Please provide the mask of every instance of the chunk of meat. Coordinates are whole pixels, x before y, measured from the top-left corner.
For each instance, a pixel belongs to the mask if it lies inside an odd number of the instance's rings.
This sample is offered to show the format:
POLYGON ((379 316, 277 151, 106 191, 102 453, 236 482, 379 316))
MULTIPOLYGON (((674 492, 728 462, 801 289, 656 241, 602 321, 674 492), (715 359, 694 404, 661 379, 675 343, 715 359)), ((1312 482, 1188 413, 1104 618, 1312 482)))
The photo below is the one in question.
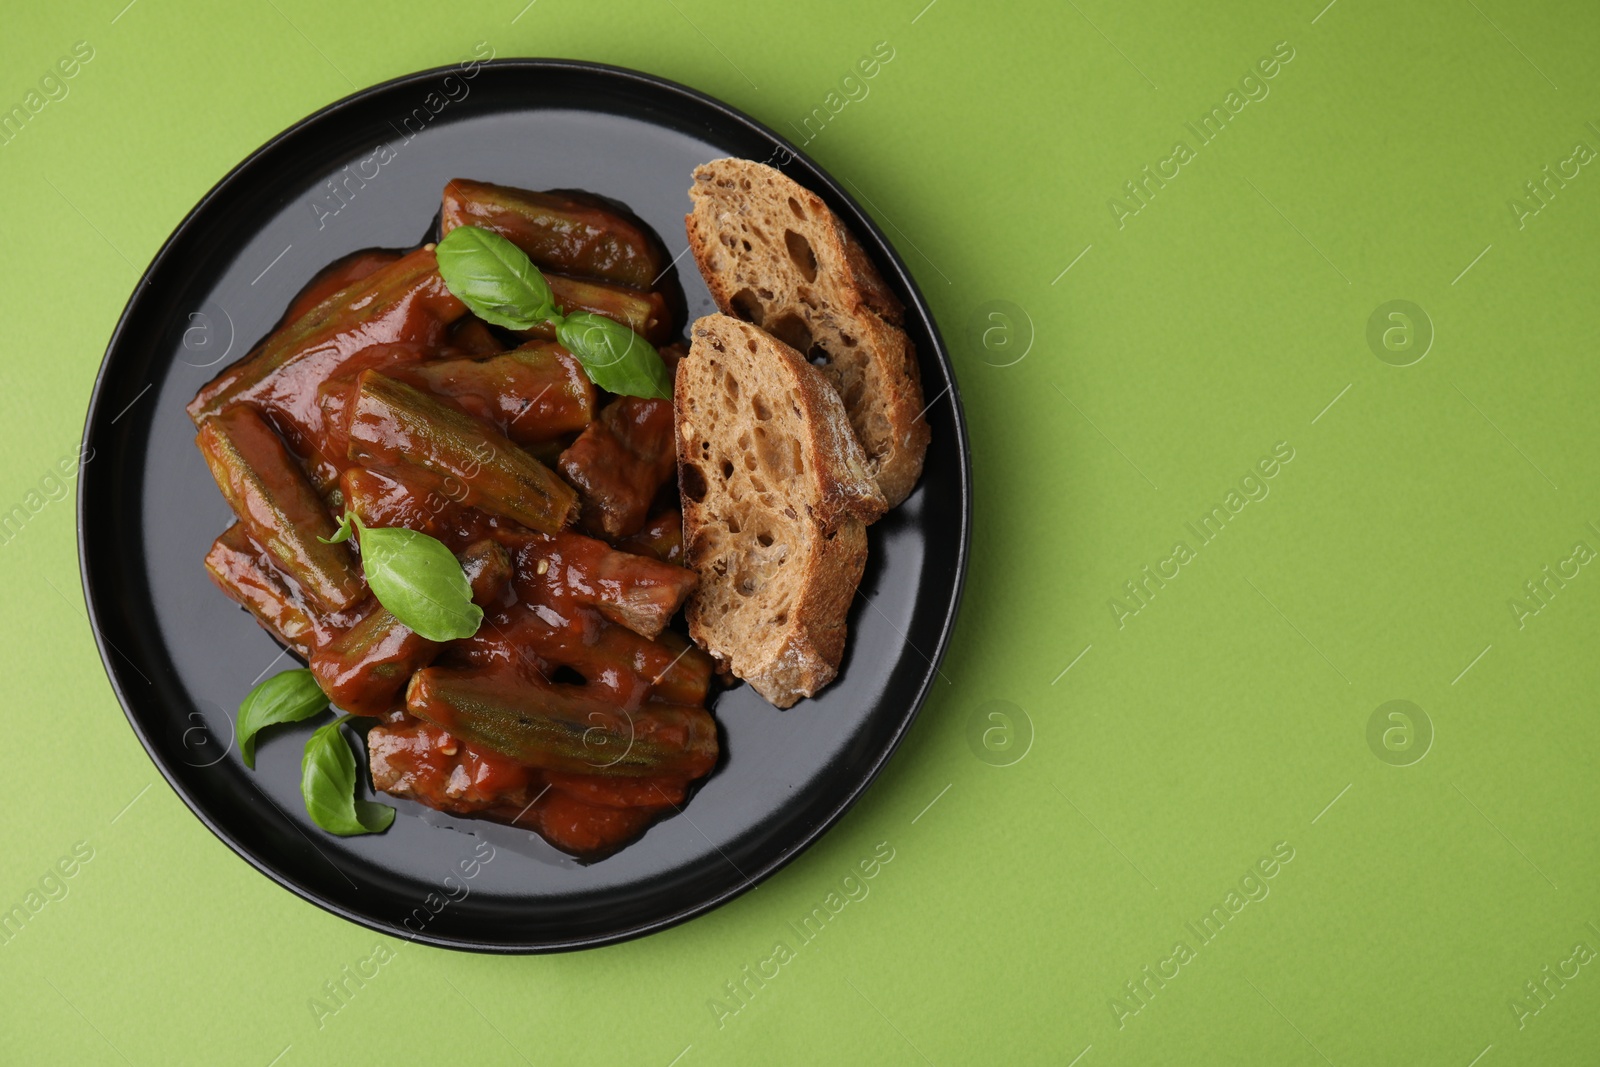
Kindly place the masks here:
POLYGON ((660 816, 676 809, 684 800, 688 785, 681 779, 639 779, 613 782, 586 775, 546 774, 516 764, 433 725, 400 714, 370 730, 367 736, 368 759, 374 785, 377 790, 449 813, 477 816, 537 832, 558 849, 588 859, 597 858, 633 840, 660 816))
POLYGON ((673 405, 670 401, 635 397, 617 397, 560 457, 558 467, 569 483, 578 489, 582 507, 580 524, 590 532, 614 541, 632 536, 644 526, 657 493, 676 472, 673 405))
POLYGON ((686 568, 608 546, 605 542, 564 531, 553 535, 502 535, 502 541, 517 552, 519 589, 528 600, 558 606, 567 602, 597 608, 606 618, 650 639, 658 636, 698 583, 698 577, 686 568))
POLYGON ((449 330, 445 340, 438 350, 440 358, 458 358, 481 359, 505 352, 507 348, 483 320, 469 314, 456 322, 449 330))
POLYGON ((625 551, 646 555, 667 563, 683 566, 683 523, 681 511, 675 506, 652 516, 636 534, 619 542, 617 547, 625 551))
POLYGON ((447 731, 416 719, 404 718, 398 722, 375 725, 367 735, 368 760, 375 789, 400 797, 415 800, 435 809, 458 814, 473 814, 508 809, 514 814, 531 803, 543 787, 538 772, 485 749, 462 742, 447 731))

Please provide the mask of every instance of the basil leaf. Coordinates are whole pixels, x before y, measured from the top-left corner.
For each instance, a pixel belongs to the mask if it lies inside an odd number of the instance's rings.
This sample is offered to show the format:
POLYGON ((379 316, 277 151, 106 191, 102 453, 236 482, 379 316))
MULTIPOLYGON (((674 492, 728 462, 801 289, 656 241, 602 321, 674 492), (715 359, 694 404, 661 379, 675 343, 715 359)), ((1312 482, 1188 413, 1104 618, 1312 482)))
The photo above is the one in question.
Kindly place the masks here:
POLYGON ((470 584, 458 560, 442 542, 426 534, 405 528, 365 528, 356 518, 364 576, 378 601, 407 627, 430 641, 443 642, 475 635, 483 619, 483 610, 472 601, 470 584))
POLYGON ((664 362, 654 347, 627 327, 608 318, 588 312, 573 312, 556 324, 556 331, 559 342, 577 358, 594 384, 612 393, 649 398, 672 399, 672 383, 664 362))
POLYGON ((437 245, 435 251, 439 269, 448 289, 474 313, 488 322, 511 329, 527 329, 544 321, 555 313, 553 295, 545 279, 522 250, 499 234, 474 226, 459 226, 448 233, 437 245))
POLYGON ((263 728, 275 724, 301 721, 328 707, 328 699, 307 668, 279 672, 255 686, 239 706, 236 731, 245 765, 253 770, 255 766, 255 735, 263 728))
POLYGON ((301 791, 307 812, 318 826, 341 837, 385 831, 394 821, 395 809, 387 805, 356 799, 356 762, 350 746, 339 729, 351 717, 346 714, 316 730, 306 744, 303 757, 301 791))

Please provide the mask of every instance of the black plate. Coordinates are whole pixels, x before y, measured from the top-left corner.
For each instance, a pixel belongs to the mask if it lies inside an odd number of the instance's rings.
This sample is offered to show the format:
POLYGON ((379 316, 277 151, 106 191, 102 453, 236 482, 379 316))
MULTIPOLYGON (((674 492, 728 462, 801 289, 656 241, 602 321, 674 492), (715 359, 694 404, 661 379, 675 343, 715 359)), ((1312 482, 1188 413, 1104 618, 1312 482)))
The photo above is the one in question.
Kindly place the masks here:
MULTIPOLYGON (((335 914, 389 934, 448 947, 503 952, 553 951, 606 944, 658 930, 714 908, 781 868, 837 821, 886 763, 927 696, 953 625, 968 549, 970 519, 968 446, 950 361, 928 309, 904 265, 879 230, 833 179, 766 127, 703 94, 638 72, 567 61, 513 60, 413 74, 345 98, 275 138, 224 178, 181 223, 149 267, 112 337, 91 401, 84 440, 94 453, 80 476, 79 535, 84 585, 101 655, 129 721, 162 773, 197 816, 229 847, 283 886, 335 914), (210 585, 201 558, 231 517, 197 452, 184 406, 199 386, 261 338, 314 271, 353 249, 414 244, 435 214, 444 182, 455 175, 533 188, 581 187, 625 202, 679 252, 693 166, 726 155, 769 161, 821 196, 859 236, 908 310, 907 326, 920 357, 933 437, 921 485, 906 503, 870 530, 870 562, 851 616, 849 649, 839 679, 817 698, 780 713, 743 686, 722 693, 712 708, 724 732, 725 761, 685 808, 612 857, 584 867, 523 832, 446 817, 401 800, 395 825, 384 835, 343 839, 319 831, 304 814, 297 787, 304 728, 263 740, 255 773, 245 770, 233 742, 233 709, 259 676, 296 664, 247 615, 210 585)), ((691 260, 679 260, 691 318, 715 310, 691 260)))

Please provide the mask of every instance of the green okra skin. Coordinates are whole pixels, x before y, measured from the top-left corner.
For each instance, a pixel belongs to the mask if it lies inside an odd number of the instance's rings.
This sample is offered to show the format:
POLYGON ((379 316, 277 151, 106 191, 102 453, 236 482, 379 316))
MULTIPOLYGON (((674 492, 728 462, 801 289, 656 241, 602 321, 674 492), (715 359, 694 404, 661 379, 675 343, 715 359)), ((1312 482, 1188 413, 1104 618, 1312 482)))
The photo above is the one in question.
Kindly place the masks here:
MULTIPOLYGON (((645 293, 625 287, 548 273, 545 277, 557 304, 567 313, 583 311, 603 316, 623 325, 653 344, 660 344, 672 338, 673 325, 664 297, 658 292, 645 293)), ((556 335, 553 327, 546 323, 521 332, 523 336, 553 339, 556 335)))
POLYGON ((240 404, 201 421, 196 441, 221 491, 251 539, 261 546, 279 567, 298 582, 304 595, 314 607, 333 613, 349 607, 364 596, 367 588, 350 550, 343 544, 326 544, 320 539, 332 537, 337 527, 320 498, 271 427, 253 406, 240 404))
MULTIPOLYGON (((354 715, 379 716, 392 708, 411 674, 431 663, 443 646, 417 634, 379 604, 367 616, 311 657, 309 666, 319 685, 336 706, 354 715)), ((499 545, 488 540, 472 543, 458 555, 473 591, 473 601, 481 607, 493 602, 513 577, 510 555, 499 545)))
POLYGON ((454 178, 445 187, 442 200, 441 237, 461 225, 472 225, 494 232, 515 244, 542 270, 602 280, 648 292, 668 264, 658 242, 643 228, 620 213, 606 208, 597 199, 552 192, 538 192, 454 178))
POLYGON ((277 572, 264 562, 262 550, 250 540, 241 523, 235 522, 215 540, 205 559, 206 568, 215 584, 228 596, 249 610, 270 634, 306 659, 312 655, 324 629, 306 606, 299 601, 277 572))
POLYGON ((652 703, 633 709, 618 707, 613 701, 591 696, 576 687, 533 683, 515 674, 489 669, 458 670, 430 667, 413 674, 406 696, 407 711, 469 742, 483 746, 531 767, 607 777, 704 776, 716 763, 718 748, 715 722, 704 708, 652 703))
POLYGON ((535 341, 511 351, 485 359, 458 359, 431 361, 405 371, 404 378, 434 396, 444 398, 473 415, 497 425, 511 440, 523 445, 543 443, 584 429, 594 418, 596 391, 576 358, 554 342, 535 341))
POLYGON ((186 409, 196 423, 244 400, 289 411, 307 398, 314 404, 319 383, 335 375, 349 358, 369 346, 386 343, 435 344, 442 338, 446 327, 467 313, 465 305, 445 287, 431 246, 414 251, 349 285, 274 332, 248 355, 222 372, 198 392, 186 409))
POLYGON ((361 375, 358 394, 349 429, 349 459, 361 465, 381 468, 409 464, 443 478, 454 478, 466 488, 465 503, 499 514, 531 528, 554 533, 567 524, 577 510, 577 494, 559 476, 504 436, 478 420, 449 407, 409 385, 369 370, 361 375))

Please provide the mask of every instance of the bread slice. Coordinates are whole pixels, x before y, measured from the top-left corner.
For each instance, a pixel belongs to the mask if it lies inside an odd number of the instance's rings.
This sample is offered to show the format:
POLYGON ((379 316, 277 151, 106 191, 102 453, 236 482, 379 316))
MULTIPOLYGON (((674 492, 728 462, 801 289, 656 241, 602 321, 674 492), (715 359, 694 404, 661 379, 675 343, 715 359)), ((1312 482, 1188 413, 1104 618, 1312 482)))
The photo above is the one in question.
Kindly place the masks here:
POLYGON ((903 328, 903 310, 854 237, 820 198, 769 166, 732 158, 715 160, 696 168, 690 194, 693 207, 686 219, 687 242, 720 310, 760 326, 820 366, 846 405, 850 423, 868 456, 869 468, 890 508, 909 495, 920 475, 929 437, 915 352, 903 328))
POLYGON ((757 328, 725 315, 710 315, 693 324, 690 354, 679 362, 675 378, 676 435, 683 514, 685 564, 701 577, 685 608, 692 638, 728 670, 781 709, 812 695, 834 678, 845 648, 846 617, 866 562, 866 526, 886 510, 839 398, 821 374, 796 351, 757 328))

